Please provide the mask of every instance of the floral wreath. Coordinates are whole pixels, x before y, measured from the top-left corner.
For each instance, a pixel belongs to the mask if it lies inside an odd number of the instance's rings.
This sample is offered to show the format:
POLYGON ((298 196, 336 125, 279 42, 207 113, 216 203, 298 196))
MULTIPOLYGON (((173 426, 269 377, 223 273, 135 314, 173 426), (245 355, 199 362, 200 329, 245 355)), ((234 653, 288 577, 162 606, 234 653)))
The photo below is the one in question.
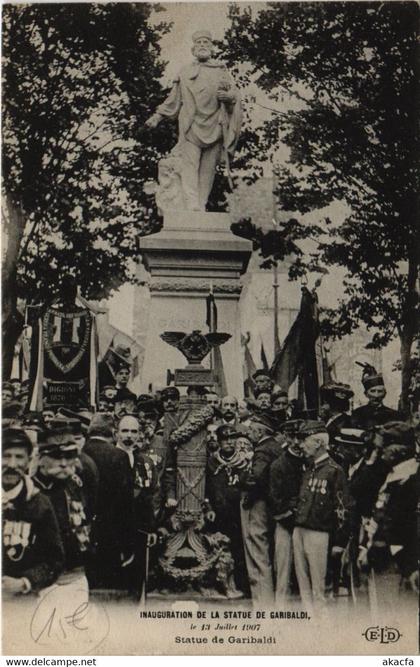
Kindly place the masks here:
POLYGON ((212 421, 214 413, 212 407, 208 406, 204 406, 190 414, 184 423, 173 431, 169 437, 169 441, 172 446, 177 447, 187 442, 195 435, 205 428, 212 421))

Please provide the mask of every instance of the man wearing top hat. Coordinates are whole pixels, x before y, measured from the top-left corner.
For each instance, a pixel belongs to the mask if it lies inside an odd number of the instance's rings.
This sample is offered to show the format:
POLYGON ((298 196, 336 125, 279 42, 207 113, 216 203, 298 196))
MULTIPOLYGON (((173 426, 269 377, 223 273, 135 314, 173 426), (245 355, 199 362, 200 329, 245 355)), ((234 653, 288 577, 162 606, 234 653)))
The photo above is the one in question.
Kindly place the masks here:
POLYGON ((3 596, 38 591, 54 583, 63 568, 64 552, 56 517, 50 501, 35 485, 27 473, 33 448, 31 441, 21 428, 8 428, 3 431, 2 446, 2 487, 3 491, 2 504, 2 586, 3 596))
POLYGON ((386 391, 382 374, 378 373, 374 367, 367 364, 363 364, 362 383, 364 387, 364 392, 368 400, 368 403, 354 410, 352 414, 352 422, 354 427, 366 430, 372 427, 382 425, 390 421, 403 420, 403 416, 399 412, 388 407, 382 404, 386 395, 386 391))
POLYGON ((354 394, 349 384, 338 382, 331 382, 320 386, 320 396, 321 400, 320 415, 326 426, 330 439, 330 444, 333 444, 334 439, 341 429, 351 427, 351 418, 349 414, 350 406, 350 401, 354 394))
POLYGON ((187 210, 204 210, 212 188, 217 164, 223 159, 227 161, 234 151, 238 139, 242 117, 241 105, 239 95, 224 64, 212 58, 213 52, 212 35, 207 29, 194 32, 192 50, 195 60, 183 68, 176 77, 170 94, 146 123, 149 128, 155 128, 164 117, 172 119, 178 118, 179 135, 177 144, 171 154, 181 158, 181 181, 187 210))

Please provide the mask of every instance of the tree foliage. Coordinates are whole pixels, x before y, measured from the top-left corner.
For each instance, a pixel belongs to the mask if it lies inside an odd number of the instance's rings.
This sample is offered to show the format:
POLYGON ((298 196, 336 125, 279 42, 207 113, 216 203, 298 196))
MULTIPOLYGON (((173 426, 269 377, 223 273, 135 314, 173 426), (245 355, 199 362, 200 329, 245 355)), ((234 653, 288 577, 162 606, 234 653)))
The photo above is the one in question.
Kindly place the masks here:
POLYGON ((118 4, 67 4, 52 5, 6 5, 4 9, 4 70, 3 173, 5 194, 24 216, 25 230, 18 268, 18 290, 25 297, 35 284, 41 293, 58 282, 60 273, 74 272, 86 295, 99 297, 131 274, 128 259, 136 257, 136 234, 150 230, 159 221, 142 191, 142 183, 154 174, 159 153, 142 127, 151 105, 160 95, 159 79, 165 64, 159 60, 158 38, 167 29, 164 24, 153 30, 147 22, 152 10, 148 5, 118 4))
POLYGON ((277 167, 279 208, 294 216, 272 240, 272 253, 282 254, 285 238, 289 243, 310 236, 316 243, 316 251, 308 255, 297 254, 291 269, 294 278, 308 271, 339 265, 345 269, 344 297, 335 309, 329 310, 323 329, 328 335, 341 337, 362 324, 372 331, 371 346, 381 347, 398 334, 406 352, 410 350, 417 329, 416 312, 418 301, 416 290, 419 245, 418 210, 420 137, 417 117, 420 99, 418 35, 419 8, 417 3, 326 2, 322 3, 271 3, 263 11, 232 5, 230 12, 231 24, 224 39, 224 54, 231 66, 235 66, 243 84, 257 86, 265 95, 273 111, 268 120, 252 131, 243 148, 244 159, 255 156, 255 145, 262 155, 274 155, 281 142, 289 148, 289 158, 277 167), (344 202, 349 212, 341 223, 326 218, 323 209, 336 201, 344 202), (303 216, 309 212, 320 215, 316 226, 306 224, 303 216))
POLYGON ((142 128, 151 108, 161 100, 161 78, 165 64, 160 58, 159 39, 170 27, 162 22, 153 27, 149 19, 161 7, 140 3, 61 3, 57 4, 8 4, 3 7, 3 170, 4 218, 7 224, 4 263, 4 280, 8 287, 4 302, 5 335, 16 318, 16 299, 41 300, 54 295, 64 274, 73 273, 87 298, 101 298, 123 282, 134 278, 138 235, 150 233, 161 224, 154 206, 142 190, 143 183, 157 173, 157 161, 173 140, 169 131, 159 134, 159 142, 142 128))

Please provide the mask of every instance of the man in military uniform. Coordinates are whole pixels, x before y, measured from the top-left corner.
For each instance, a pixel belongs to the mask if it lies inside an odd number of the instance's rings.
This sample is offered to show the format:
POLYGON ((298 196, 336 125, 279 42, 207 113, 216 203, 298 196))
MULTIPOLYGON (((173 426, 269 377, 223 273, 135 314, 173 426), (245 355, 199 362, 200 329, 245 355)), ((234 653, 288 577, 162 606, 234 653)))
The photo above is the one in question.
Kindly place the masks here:
POLYGON ((389 472, 380 488, 369 520, 364 523, 364 534, 361 540, 359 562, 362 567, 372 568, 377 572, 382 573, 382 577, 377 577, 378 593, 386 605, 394 603, 397 596, 401 578, 406 588, 418 594, 418 546, 416 538, 418 486, 419 481, 418 472, 419 464, 415 457, 415 443, 413 429, 406 422, 390 422, 381 428, 385 440, 382 458, 388 465, 389 472), (395 566, 400 573, 396 577, 395 566))
POLYGON ((241 488, 246 478, 251 464, 252 452, 246 452, 238 446, 238 440, 242 435, 229 425, 219 425, 216 430, 218 449, 211 454, 208 461, 206 476, 206 495, 215 514, 214 529, 229 537, 231 553, 234 561, 234 576, 236 587, 244 593, 248 593, 249 585, 247 580, 244 551, 241 528, 241 515, 240 510, 241 488))
POLYGON ((349 535, 351 502, 348 492, 345 472, 329 456, 327 450, 329 438, 325 425, 316 421, 306 421, 301 427, 298 435, 301 441, 301 449, 307 463, 307 467, 303 475, 296 514, 293 535, 293 544, 296 573, 302 602, 307 609, 312 610, 314 605, 323 607, 325 603, 325 587, 329 547, 333 558, 340 558, 347 544, 349 535))
POLYGON ((84 575, 91 550, 91 528, 93 517, 88 503, 89 492, 77 472, 78 448, 70 428, 68 426, 50 428, 41 439, 39 446, 39 462, 38 469, 33 479, 35 484, 51 501, 57 518, 64 549, 66 584, 77 580, 79 586, 88 588, 86 579, 84 575))
POLYGON ((157 483, 154 498, 154 510, 157 517, 161 518, 168 496, 170 480, 173 476, 175 461, 172 450, 169 446, 168 439, 164 438, 163 429, 159 422, 159 412, 157 402, 151 397, 140 402, 141 395, 138 400, 138 417, 140 428, 138 446, 144 456, 148 456, 152 461, 156 471, 157 483))
POLYGON ((177 387, 171 386, 166 387, 160 392, 162 405, 164 413, 173 413, 177 411, 179 405, 180 397, 180 393, 177 387))
POLYGON ((257 606, 261 604, 272 604, 274 600, 273 571, 270 549, 273 535, 273 520, 268 504, 269 472, 270 466, 280 453, 284 443, 275 438, 272 424, 267 416, 260 415, 253 418, 248 431, 249 438, 254 446, 254 454, 251 470, 248 478, 244 484, 245 496, 242 502, 241 515, 245 554, 253 604, 257 606))
POLYGON ((2 486, 3 490, 2 543, 2 586, 3 596, 38 591, 53 584, 63 569, 64 553, 56 516, 49 499, 37 489, 27 473, 33 448, 30 440, 22 429, 12 428, 3 430, 2 453, 2 486))
POLYGON ((85 489, 88 505, 89 515, 93 517, 96 510, 96 502, 99 480, 99 473, 95 462, 84 450, 86 439, 81 420, 79 418, 71 416, 66 416, 59 414, 50 421, 50 428, 54 429, 58 428, 69 429, 77 446, 76 472, 82 480, 85 489))
POLYGON ((270 466, 269 475, 269 482, 268 501, 275 524, 274 539, 274 567, 276 576, 275 593, 276 606, 283 608, 289 588, 293 557, 292 536, 303 470, 303 459, 297 436, 300 423, 296 421, 286 423, 287 440, 279 454, 270 466))
POLYGON ((399 412, 388 407, 383 404, 384 399, 386 395, 386 390, 384 385, 383 376, 377 372, 373 366, 365 364, 362 376, 362 382, 368 402, 368 403, 354 410, 352 414, 352 423, 354 427, 366 430, 372 427, 379 426, 391 421, 402 421, 403 417, 399 412))

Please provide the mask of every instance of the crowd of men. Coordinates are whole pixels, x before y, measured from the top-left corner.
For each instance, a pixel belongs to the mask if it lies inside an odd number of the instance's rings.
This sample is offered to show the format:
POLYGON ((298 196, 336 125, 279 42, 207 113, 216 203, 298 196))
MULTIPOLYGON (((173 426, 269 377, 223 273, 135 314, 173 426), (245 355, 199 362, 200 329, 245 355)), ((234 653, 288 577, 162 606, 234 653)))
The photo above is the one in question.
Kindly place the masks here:
MULTIPOLYGON (((264 370, 254 373, 254 395, 243 400, 202 389, 202 401, 213 408, 213 418, 207 429, 206 516, 214 531, 227 535, 234 564, 234 595, 252 598, 253 605, 285 608, 289 595, 295 596, 308 610, 342 594, 355 601, 363 596, 371 571, 396 581, 402 595, 418 594, 417 513, 419 471, 416 422, 383 404, 386 393, 382 376, 368 366, 362 377, 367 403, 351 411, 353 392, 349 385, 337 382, 322 386, 319 415, 309 419, 290 405, 287 392, 277 388, 264 370)), ((175 423, 181 394, 173 385, 153 394, 135 395, 128 387, 130 368, 125 362, 116 372, 114 384, 103 385, 97 412, 44 405, 43 413, 27 413, 27 388, 15 380, 3 386, 3 443, 2 466, 3 504, 3 593, 7 595, 37 593, 64 581, 83 580, 87 589, 118 589, 139 598, 148 586, 160 587, 157 556, 167 534, 168 516, 176 512, 176 460, 169 438, 175 423)))

